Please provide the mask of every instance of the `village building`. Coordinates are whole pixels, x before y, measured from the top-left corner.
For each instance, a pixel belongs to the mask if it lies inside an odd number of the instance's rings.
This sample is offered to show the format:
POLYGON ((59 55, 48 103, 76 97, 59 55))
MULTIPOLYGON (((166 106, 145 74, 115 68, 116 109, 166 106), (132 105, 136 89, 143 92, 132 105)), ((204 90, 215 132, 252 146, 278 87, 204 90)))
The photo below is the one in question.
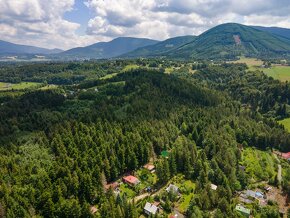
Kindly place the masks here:
POLYGON ((155 166, 153 164, 149 164, 149 163, 145 165, 144 164, 143 168, 148 170, 149 171, 153 173, 155 170, 155 166))
POLYGON ((250 215, 251 210, 247 208, 246 208, 243 206, 239 204, 237 205, 236 206, 235 210, 236 210, 243 214, 244 216, 249 217, 250 215))
POLYGON ((179 188, 176 186, 172 184, 170 184, 166 189, 167 192, 170 193, 168 192, 173 192, 175 194, 179 195, 179 188))
POLYGON ((158 207, 155 205, 148 202, 146 202, 144 209, 144 213, 150 216, 151 215, 155 215, 158 211, 158 207))
POLYGON ((131 186, 135 186, 139 184, 140 182, 141 181, 137 178, 131 175, 123 177, 123 181, 129 185, 131 186))

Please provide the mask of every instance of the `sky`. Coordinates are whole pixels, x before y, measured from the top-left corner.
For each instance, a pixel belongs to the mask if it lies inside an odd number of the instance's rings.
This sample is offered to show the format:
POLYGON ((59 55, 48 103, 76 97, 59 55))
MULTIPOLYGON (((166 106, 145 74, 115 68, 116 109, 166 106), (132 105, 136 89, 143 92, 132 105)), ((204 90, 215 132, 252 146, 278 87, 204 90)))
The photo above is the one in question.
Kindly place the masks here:
POLYGON ((21 44, 39 46, 39 47, 67 49, 80 46, 84 46, 103 41, 108 41, 114 38, 124 36, 150 38, 159 40, 163 40, 172 37, 184 35, 197 35, 212 27, 223 23, 234 22, 249 25, 274 26, 290 28, 290 0, 0 0, 0 40, 21 44))

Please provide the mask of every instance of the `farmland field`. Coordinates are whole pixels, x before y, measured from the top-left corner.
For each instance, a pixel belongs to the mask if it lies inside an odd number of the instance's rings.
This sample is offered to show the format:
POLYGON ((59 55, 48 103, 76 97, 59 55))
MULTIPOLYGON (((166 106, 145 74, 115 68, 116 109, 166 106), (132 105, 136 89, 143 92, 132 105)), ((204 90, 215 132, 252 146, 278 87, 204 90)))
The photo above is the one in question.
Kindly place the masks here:
POLYGON ((272 78, 277 79, 284 82, 286 81, 290 81, 290 66, 273 66, 273 67, 269 69, 265 69, 263 70, 266 75, 269 76, 274 77, 272 78))
POLYGON ((34 88, 40 85, 40 83, 28 82, 23 82, 15 84, 10 83, 6 83, 0 82, 0 91, 8 90, 12 90, 12 89, 16 90, 20 90, 30 88, 34 88))

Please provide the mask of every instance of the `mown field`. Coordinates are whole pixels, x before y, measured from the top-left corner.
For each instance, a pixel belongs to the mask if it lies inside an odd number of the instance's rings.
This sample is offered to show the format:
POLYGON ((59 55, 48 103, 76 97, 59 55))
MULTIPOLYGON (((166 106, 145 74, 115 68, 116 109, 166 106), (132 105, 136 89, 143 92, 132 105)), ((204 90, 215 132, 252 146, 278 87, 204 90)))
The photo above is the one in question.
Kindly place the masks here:
POLYGON ((10 90, 14 89, 15 90, 20 90, 30 88, 34 88, 41 85, 40 83, 28 82, 23 82, 15 84, 9 83, 0 82, 0 91, 10 90))
POLYGON ((287 119, 284 119, 280 121, 277 121, 284 126, 286 130, 288 130, 290 133, 290 118, 285 118, 287 119))
POLYGON ((236 63, 243 63, 247 64, 247 65, 249 68, 249 70, 254 71, 259 69, 259 68, 263 63, 262 61, 258 59, 252 58, 241 57, 239 60, 233 62, 236 63))
POLYGON ((286 81, 290 81, 290 66, 274 66, 268 69, 263 69, 264 73, 269 76, 284 82, 286 81))

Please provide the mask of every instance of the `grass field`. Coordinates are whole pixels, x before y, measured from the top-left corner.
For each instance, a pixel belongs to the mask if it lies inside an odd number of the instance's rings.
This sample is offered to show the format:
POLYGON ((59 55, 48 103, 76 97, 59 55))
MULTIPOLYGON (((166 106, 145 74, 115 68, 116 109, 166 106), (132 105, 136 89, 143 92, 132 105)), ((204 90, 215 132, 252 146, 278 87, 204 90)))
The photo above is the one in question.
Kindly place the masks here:
POLYGON ((14 89, 15 90, 21 90, 31 88, 36 88, 36 87, 41 85, 40 83, 28 82, 23 82, 15 84, 10 83, 6 83, 0 82, 0 91, 10 90, 14 89))
POLYGON ((262 61, 258 59, 252 58, 241 57, 239 60, 232 62, 235 63, 243 63, 247 64, 247 65, 249 68, 249 70, 254 71, 259 69, 259 68, 263 63, 262 61))
POLYGON ((132 70, 137 69, 140 67, 138 65, 132 64, 131 65, 127 65, 126 67, 123 67, 125 68, 121 71, 124 72, 132 70))
POLYGON ((284 119, 280 121, 277 122, 281 124, 282 124, 289 133, 290 131, 290 118, 285 118, 287 119, 284 119))
POLYGON ((276 175, 276 167, 275 165, 276 161, 272 153, 264 151, 262 151, 252 148, 245 148, 242 154, 242 161, 240 164, 246 167, 246 172, 254 181, 252 182, 262 181, 266 181, 276 175))
POLYGON ((263 70, 266 75, 269 76, 274 77, 272 78, 277 79, 284 82, 286 81, 290 81, 290 66, 272 66, 272 68, 266 69, 263 70))

